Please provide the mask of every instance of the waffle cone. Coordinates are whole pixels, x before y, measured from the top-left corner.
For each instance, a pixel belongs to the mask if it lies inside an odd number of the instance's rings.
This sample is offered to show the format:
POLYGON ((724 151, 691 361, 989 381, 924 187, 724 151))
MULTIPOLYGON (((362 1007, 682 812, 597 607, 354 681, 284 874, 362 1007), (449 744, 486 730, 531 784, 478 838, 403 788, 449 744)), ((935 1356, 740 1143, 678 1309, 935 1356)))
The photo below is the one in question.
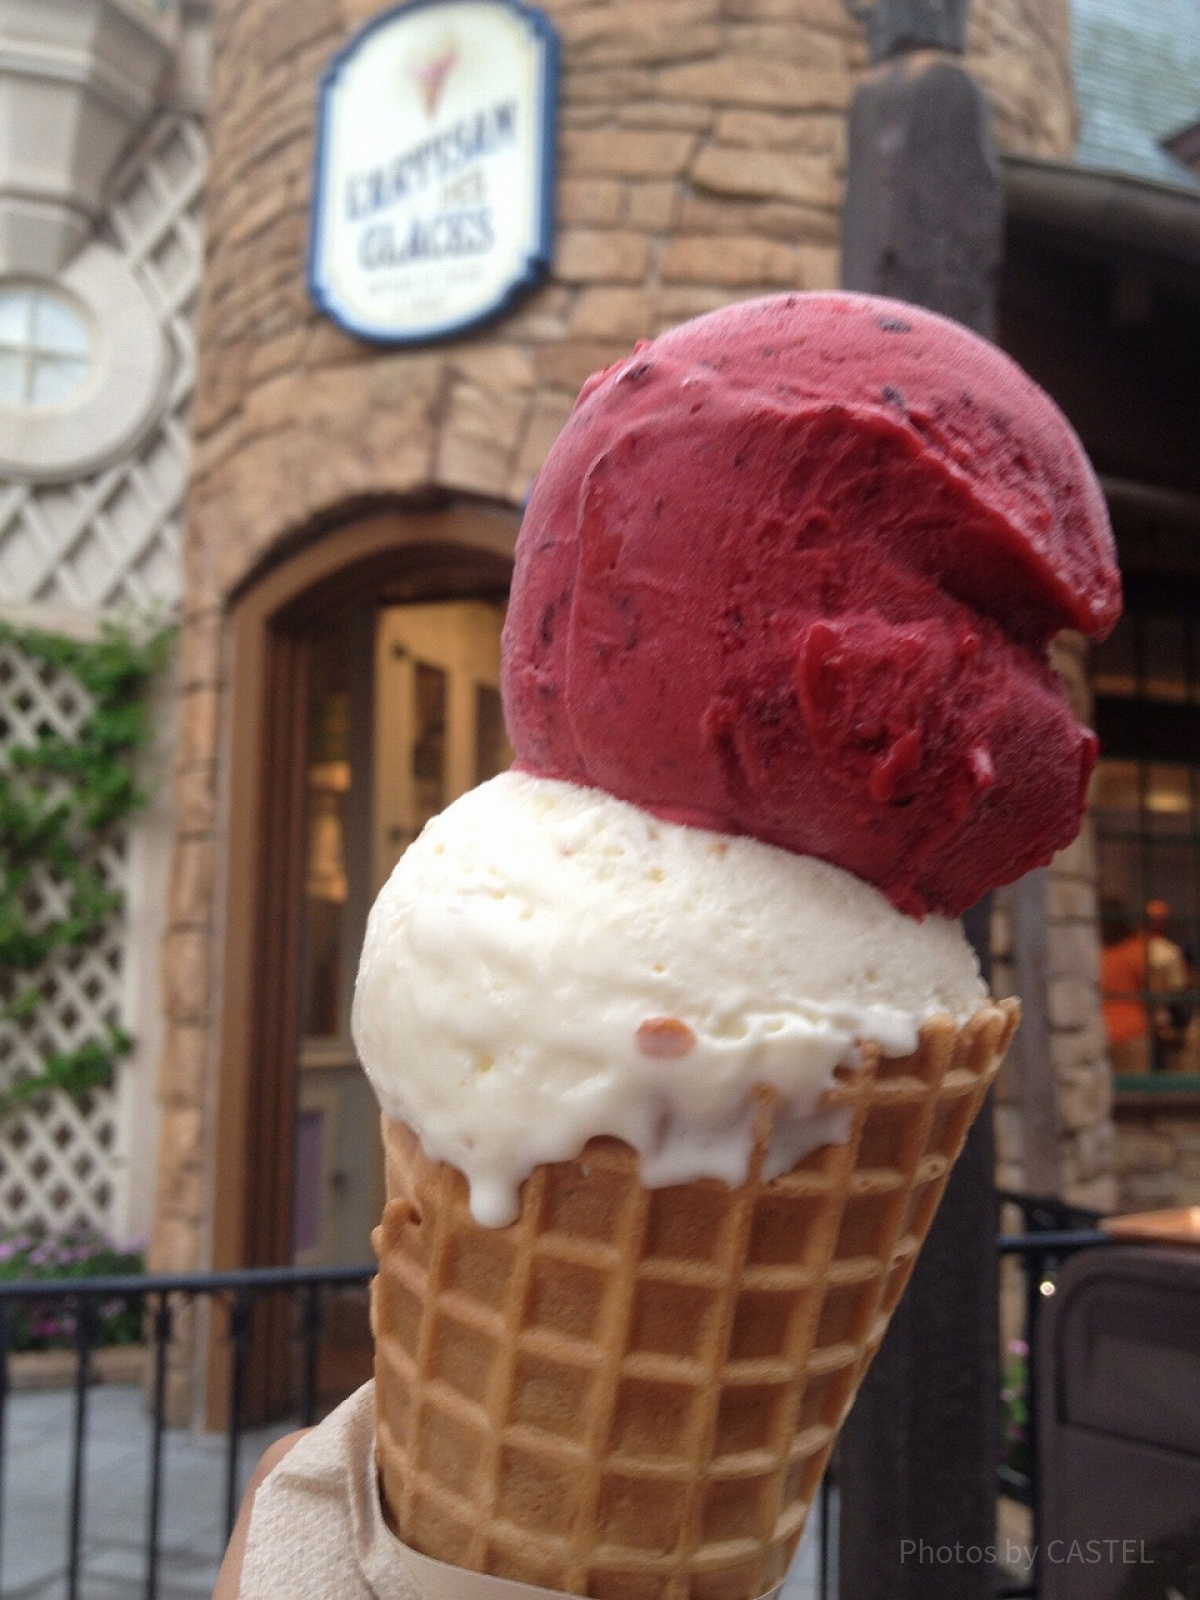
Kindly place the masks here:
POLYGON ((862 1068, 840 1075, 826 1098, 853 1113, 849 1142, 820 1147, 784 1177, 759 1181, 775 1104, 763 1094, 750 1176, 736 1190, 710 1178, 659 1190, 641 1186, 635 1152, 617 1140, 594 1138, 576 1160, 539 1167, 523 1187, 519 1220, 503 1230, 480 1227, 470 1215, 465 1181, 456 1170, 426 1158, 409 1128, 384 1122, 389 1198, 375 1241, 381 1264, 375 1287, 377 1449, 385 1508, 401 1540, 444 1562, 598 1600, 752 1600, 783 1580, 837 1433, 911 1271, 948 1176, 1017 1024, 1016 1004, 986 1005, 960 1028, 946 1018, 929 1021, 912 1056, 890 1060, 868 1047, 862 1068))

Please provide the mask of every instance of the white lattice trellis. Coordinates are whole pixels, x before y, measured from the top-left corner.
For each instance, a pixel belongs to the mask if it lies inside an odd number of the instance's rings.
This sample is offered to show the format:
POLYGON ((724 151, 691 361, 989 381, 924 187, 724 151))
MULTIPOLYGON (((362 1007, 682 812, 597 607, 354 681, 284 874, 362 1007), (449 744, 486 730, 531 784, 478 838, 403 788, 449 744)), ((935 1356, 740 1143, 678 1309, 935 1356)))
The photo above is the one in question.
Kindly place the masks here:
MULTIPOLYGON (((94 1090, 79 1104, 55 1092, 12 1113, 0 1123, 0 1227, 37 1222, 56 1230, 85 1223, 111 1233, 116 1135, 113 1090, 94 1090)), ((84 950, 62 950, 33 975, 41 997, 36 1013, 24 1021, 0 1017, 0 1090, 40 1071, 50 1056, 77 1048, 122 1022, 124 930, 121 914, 115 913, 97 941, 84 950)), ((44 729, 72 737, 93 706, 87 691, 69 674, 28 655, 14 643, 0 641, 0 770, 11 771, 13 749, 30 743, 44 729)), ((38 929, 68 908, 67 888, 45 870, 35 877, 29 897, 30 924, 38 929)), ((126 842, 120 838, 101 850, 96 861, 107 887, 125 892, 126 842)), ((12 998, 13 982, 0 973, 0 999, 12 998)))
MULTIPOLYGON (((176 611, 182 588, 182 521, 189 462, 188 412, 194 383, 193 321, 203 262, 201 213, 205 168, 203 132, 198 118, 170 112, 155 120, 115 182, 101 238, 121 254, 159 318, 171 351, 169 388, 157 420, 126 458, 100 472, 59 483, 0 483, 0 602, 87 615, 103 610, 176 611)), ((0 1123, 0 1227, 38 1221, 56 1229, 86 1222, 112 1232, 118 1201, 119 1160, 116 1097, 103 1089, 78 1106, 61 1093, 49 1096, 0 1123)), ((48 1056, 77 1047, 121 1022, 129 935, 125 920, 116 914, 100 939, 86 951, 62 955, 37 976, 43 1002, 29 1022, 0 1021, 0 1088, 39 1070, 48 1056)), ((42 726, 70 736, 91 708, 87 694, 75 680, 6 645, 0 647, 0 768, 6 767, 13 745, 28 742, 42 726)), ((35 927, 62 908, 65 888, 43 874, 31 892, 30 917, 35 927)), ((109 847, 98 864, 109 886, 125 892, 129 841, 109 847)))
POLYGON ((160 118, 118 180, 103 237, 121 253, 160 318, 171 348, 171 385, 162 416, 131 456, 91 476, 60 484, 9 483, 0 486, 0 602, 43 603, 85 610, 118 606, 174 608, 180 598, 182 513, 187 481, 189 442, 187 411, 194 383, 193 315, 202 267, 201 209, 204 179, 204 142, 198 121, 172 114, 160 118))

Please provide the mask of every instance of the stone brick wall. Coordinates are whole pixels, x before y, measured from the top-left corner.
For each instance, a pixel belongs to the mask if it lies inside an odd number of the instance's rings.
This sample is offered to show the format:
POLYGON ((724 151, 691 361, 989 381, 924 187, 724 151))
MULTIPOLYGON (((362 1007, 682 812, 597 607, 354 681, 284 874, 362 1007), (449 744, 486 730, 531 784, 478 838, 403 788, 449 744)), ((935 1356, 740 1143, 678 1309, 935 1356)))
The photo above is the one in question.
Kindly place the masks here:
MULTIPOLYGON (((1044 1008, 1044 1032, 1031 1047, 1023 1065, 1014 1059, 1001 1073, 997 1094, 998 1179, 1002 1187, 1042 1193, 1053 1192, 1079 1205, 1108 1211, 1117 1204, 1111 1076, 1099 1000, 1100 949, 1097 919, 1096 859, 1092 826, 1087 820, 1078 838, 1047 868, 1040 910, 1045 920, 1046 961, 1041 1001, 1044 1008), (1051 1081, 1045 1094, 1034 1075, 1045 1073, 1051 1081), (1051 1128, 1035 1125, 1038 1118, 1051 1120, 1051 1128)), ((996 993, 1014 993, 1015 890, 997 893, 993 929, 996 993)), ((1087 723, 1090 709, 1084 640, 1076 635, 1064 635, 1056 645, 1055 662, 1068 687, 1075 715, 1087 723)), ((1028 1024, 1037 1028, 1037 1000, 1030 998, 1028 1024)))
MULTIPOLYGON (((836 285, 847 107, 865 56, 861 33, 840 0, 542 0, 563 41, 555 273, 507 318, 462 340, 396 353, 361 344, 313 312, 304 282, 316 83, 333 52, 380 6, 359 0, 215 0, 207 263, 187 549, 176 792, 178 831, 164 982, 169 1036, 161 1071, 164 1116, 155 1265, 178 1270, 204 1264, 218 999, 214 991, 222 869, 220 745, 227 706, 223 638, 229 598, 273 552, 367 505, 458 494, 516 507, 587 373, 626 351, 636 338, 726 301, 780 288, 836 285)), ((1063 0, 993 0, 977 5, 970 62, 996 96, 998 140, 1005 148, 1061 155, 1070 139, 1063 0)))
POLYGON ((789 8, 752 0, 724 7, 698 0, 628 5, 550 5, 563 45, 555 277, 498 326, 425 352, 386 353, 366 347, 314 314, 303 284, 315 81, 331 54, 369 8, 228 2, 218 8, 210 262, 202 341, 210 360, 198 412, 192 536, 204 588, 215 597, 227 592, 281 534, 358 497, 410 493, 430 485, 518 504, 586 373, 624 353, 636 338, 732 298, 780 288, 835 285, 844 116, 860 40, 840 0, 811 5, 812 21, 796 23, 789 8))
MULTIPOLYGON (((224 0, 216 6, 210 252, 202 333, 206 357, 197 412, 192 541, 196 593, 215 599, 229 590, 282 533, 360 495, 404 494, 429 484, 517 503, 587 373, 627 349, 632 340, 727 300, 774 289, 836 285, 846 109, 863 52, 860 32, 841 0, 644 0, 602 4, 548 3, 563 44, 556 258, 554 279, 494 329, 425 353, 384 354, 364 346, 313 313, 303 283, 316 78, 335 49, 377 7, 345 1, 224 0)), ((994 95, 998 143, 1029 154, 1062 154, 1069 148, 1071 119, 1065 59, 1065 0, 993 0, 975 7, 969 61, 994 95)))
MULTIPOLYGON (((1078 1204, 1106 1210, 1115 1204, 1111 1075, 1099 998, 1100 943, 1097 916, 1097 864, 1093 827, 1087 820, 1076 842, 1056 858, 1049 873, 1048 906, 1050 965, 1048 976, 1051 1020, 1053 1025, 1052 1058, 1060 1120, 1062 1164, 1060 1194, 1078 1204)), ((1087 645, 1079 635, 1065 635, 1056 643, 1055 662, 1067 685, 1074 712, 1083 723, 1091 722, 1091 694, 1087 679, 1087 645)))
POLYGON ((1136 1212, 1200 1205, 1200 1094, 1171 1092, 1165 1107, 1161 1093, 1157 1096, 1124 1096, 1116 1112, 1116 1142, 1115 1155, 1117 1206, 1121 1211, 1136 1212))
POLYGON ((995 142, 1002 151, 1047 159, 1067 159, 1073 151, 1077 122, 1071 83, 1070 58, 1070 0, 972 0, 966 64, 987 92, 993 108, 995 142))

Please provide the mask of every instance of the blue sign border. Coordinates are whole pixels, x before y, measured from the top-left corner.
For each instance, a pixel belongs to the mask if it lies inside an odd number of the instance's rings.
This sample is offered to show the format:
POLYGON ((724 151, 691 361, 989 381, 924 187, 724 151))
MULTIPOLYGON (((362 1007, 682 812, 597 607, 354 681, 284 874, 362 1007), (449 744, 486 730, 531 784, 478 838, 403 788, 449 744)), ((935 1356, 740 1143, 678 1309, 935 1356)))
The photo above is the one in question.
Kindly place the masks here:
POLYGON ((321 77, 318 98, 310 230, 306 274, 309 295, 320 312, 349 334, 368 342, 395 346, 420 345, 446 339, 494 320, 508 310, 519 297, 538 284, 551 267, 554 241, 555 147, 559 45, 557 33, 546 14, 520 0, 481 0, 516 15, 535 37, 540 55, 538 110, 541 118, 540 183, 537 197, 536 238, 522 270, 507 283, 495 300, 469 316, 413 333, 370 325, 343 311, 327 291, 319 273, 318 263, 324 242, 325 183, 331 106, 341 73, 373 33, 416 11, 454 4, 459 0, 407 0, 367 22, 334 56, 321 77))

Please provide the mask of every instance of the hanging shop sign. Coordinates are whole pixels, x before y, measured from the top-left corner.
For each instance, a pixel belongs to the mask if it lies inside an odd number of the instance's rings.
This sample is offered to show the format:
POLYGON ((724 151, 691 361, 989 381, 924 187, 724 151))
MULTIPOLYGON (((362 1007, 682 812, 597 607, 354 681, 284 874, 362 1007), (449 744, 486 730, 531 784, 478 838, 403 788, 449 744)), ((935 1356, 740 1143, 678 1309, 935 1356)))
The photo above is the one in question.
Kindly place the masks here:
POLYGON ((387 343, 418 343, 446 337, 499 314, 548 268, 553 240, 553 155, 556 37, 546 17, 516 0, 414 0, 369 22, 334 59, 321 82, 309 265, 310 292, 319 308, 350 333, 387 343))

